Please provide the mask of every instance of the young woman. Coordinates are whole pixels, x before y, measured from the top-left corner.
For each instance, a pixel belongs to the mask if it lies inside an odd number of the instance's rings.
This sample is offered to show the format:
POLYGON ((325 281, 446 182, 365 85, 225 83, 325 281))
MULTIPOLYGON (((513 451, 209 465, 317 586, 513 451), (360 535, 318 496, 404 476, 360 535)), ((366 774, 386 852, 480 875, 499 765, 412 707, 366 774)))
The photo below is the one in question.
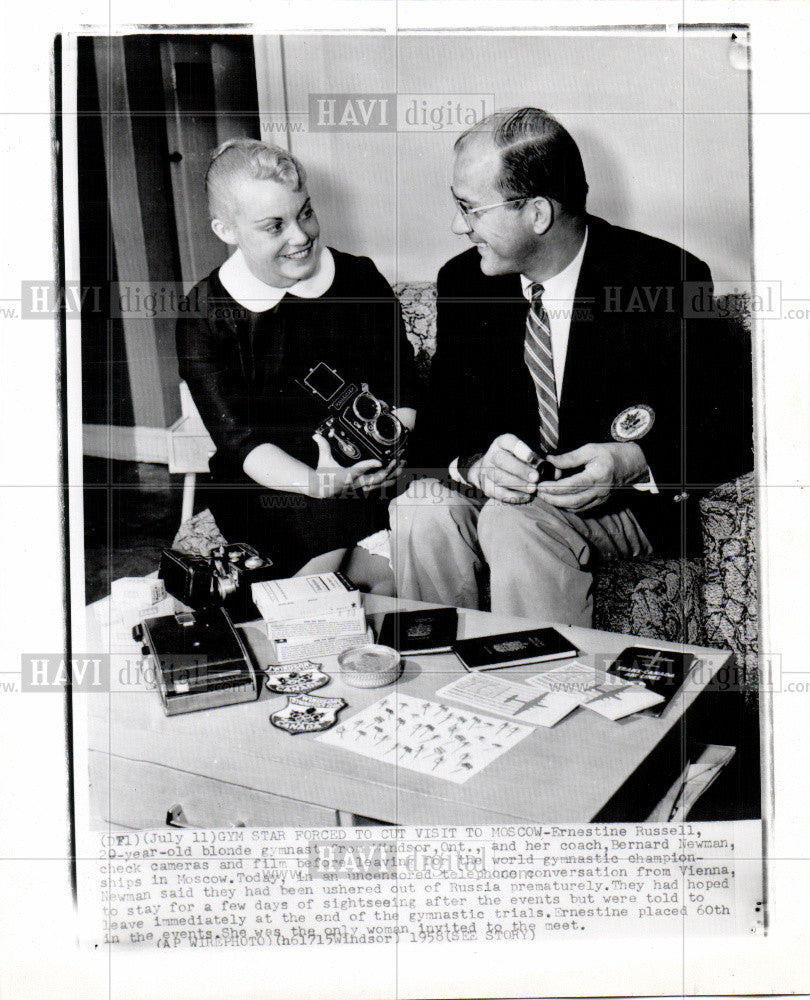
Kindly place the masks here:
MULTIPOLYGON (((197 286, 190 300, 200 308, 177 323, 179 368, 218 451, 211 461, 212 487, 208 504, 226 538, 250 542, 273 559, 281 576, 343 567, 358 584, 372 585, 387 568, 387 561, 356 544, 387 525, 387 510, 402 463, 360 460, 347 467, 337 462, 327 440, 313 433, 327 415, 326 404, 304 385, 313 367, 330 379, 329 370, 358 388, 365 382, 374 396, 388 403, 403 428, 414 428, 417 384, 412 350, 406 338, 397 299, 371 260, 324 247, 302 165, 286 151, 259 141, 236 138, 214 151, 206 179, 213 231, 236 252, 197 286)), ((397 433, 395 420, 385 426, 386 435, 397 433)), ((373 410, 374 404, 364 397, 359 403, 373 410)))

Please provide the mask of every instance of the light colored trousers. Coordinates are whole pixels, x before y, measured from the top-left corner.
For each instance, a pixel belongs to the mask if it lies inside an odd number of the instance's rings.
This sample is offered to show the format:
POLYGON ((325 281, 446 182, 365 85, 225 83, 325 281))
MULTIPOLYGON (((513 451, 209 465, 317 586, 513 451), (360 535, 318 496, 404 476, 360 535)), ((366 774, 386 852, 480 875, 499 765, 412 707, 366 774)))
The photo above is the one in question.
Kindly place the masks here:
POLYGON ((584 517, 552 506, 539 498, 521 506, 469 497, 448 488, 433 478, 413 481, 406 492, 392 502, 390 509, 392 560, 399 597, 477 609, 488 566, 491 611, 506 615, 529 616, 564 624, 591 626, 593 607, 593 561, 596 554, 605 558, 630 558, 650 556, 651 546, 633 513, 626 509, 584 517))

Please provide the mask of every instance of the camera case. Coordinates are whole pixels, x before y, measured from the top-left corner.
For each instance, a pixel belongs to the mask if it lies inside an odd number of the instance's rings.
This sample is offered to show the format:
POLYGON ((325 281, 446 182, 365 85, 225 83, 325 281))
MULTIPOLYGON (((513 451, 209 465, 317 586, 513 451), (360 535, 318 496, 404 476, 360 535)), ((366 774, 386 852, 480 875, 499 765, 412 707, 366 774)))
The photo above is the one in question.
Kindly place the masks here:
POLYGON ((141 652, 152 657, 156 685, 165 714, 169 716, 210 708, 256 700, 260 692, 260 679, 244 640, 234 627, 232 620, 223 608, 216 607, 147 619, 133 628, 133 638, 144 645, 141 652))
POLYGON ((340 465, 347 467, 363 460, 375 459, 385 466, 400 455, 406 446, 409 431, 393 413, 388 403, 378 398, 364 381, 359 386, 347 381, 325 363, 321 362, 312 368, 300 384, 326 405, 329 414, 315 431, 329 442, 335 459, 340 465))

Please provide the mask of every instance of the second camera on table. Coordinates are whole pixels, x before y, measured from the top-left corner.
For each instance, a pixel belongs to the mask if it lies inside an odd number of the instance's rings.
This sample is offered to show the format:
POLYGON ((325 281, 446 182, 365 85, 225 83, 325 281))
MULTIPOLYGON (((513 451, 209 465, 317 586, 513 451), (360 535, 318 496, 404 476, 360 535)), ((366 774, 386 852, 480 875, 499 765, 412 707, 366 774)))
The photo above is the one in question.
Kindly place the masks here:
POLYGON ((251 598, 251 583, 276 578, 272 560, 262 556, 251 546, 243 542, 218 546, 206 557, 169 549, 163 549, 158 575, 164 582, 167 591, 185 605, 195 609, 224 607, 235 621, 242 622, 258 618, 259 614, 251 598))

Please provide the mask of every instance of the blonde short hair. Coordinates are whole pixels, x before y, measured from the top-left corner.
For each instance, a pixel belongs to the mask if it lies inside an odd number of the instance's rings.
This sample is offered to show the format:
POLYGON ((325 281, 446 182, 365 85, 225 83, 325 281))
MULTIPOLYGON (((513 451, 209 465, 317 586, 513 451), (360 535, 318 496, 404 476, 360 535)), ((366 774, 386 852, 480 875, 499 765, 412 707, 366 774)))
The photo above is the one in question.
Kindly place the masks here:
POLYGON ((212 218, 228 218, 231 207, 231 193, 237 179, 241 177, 275 181, 289 186, 297 192, 306 184, 306 172, 297 159, 281 147, 257 140, 245 138, 234 138, 224 142, 212 152, 205 180, 209 209, 212 218))

